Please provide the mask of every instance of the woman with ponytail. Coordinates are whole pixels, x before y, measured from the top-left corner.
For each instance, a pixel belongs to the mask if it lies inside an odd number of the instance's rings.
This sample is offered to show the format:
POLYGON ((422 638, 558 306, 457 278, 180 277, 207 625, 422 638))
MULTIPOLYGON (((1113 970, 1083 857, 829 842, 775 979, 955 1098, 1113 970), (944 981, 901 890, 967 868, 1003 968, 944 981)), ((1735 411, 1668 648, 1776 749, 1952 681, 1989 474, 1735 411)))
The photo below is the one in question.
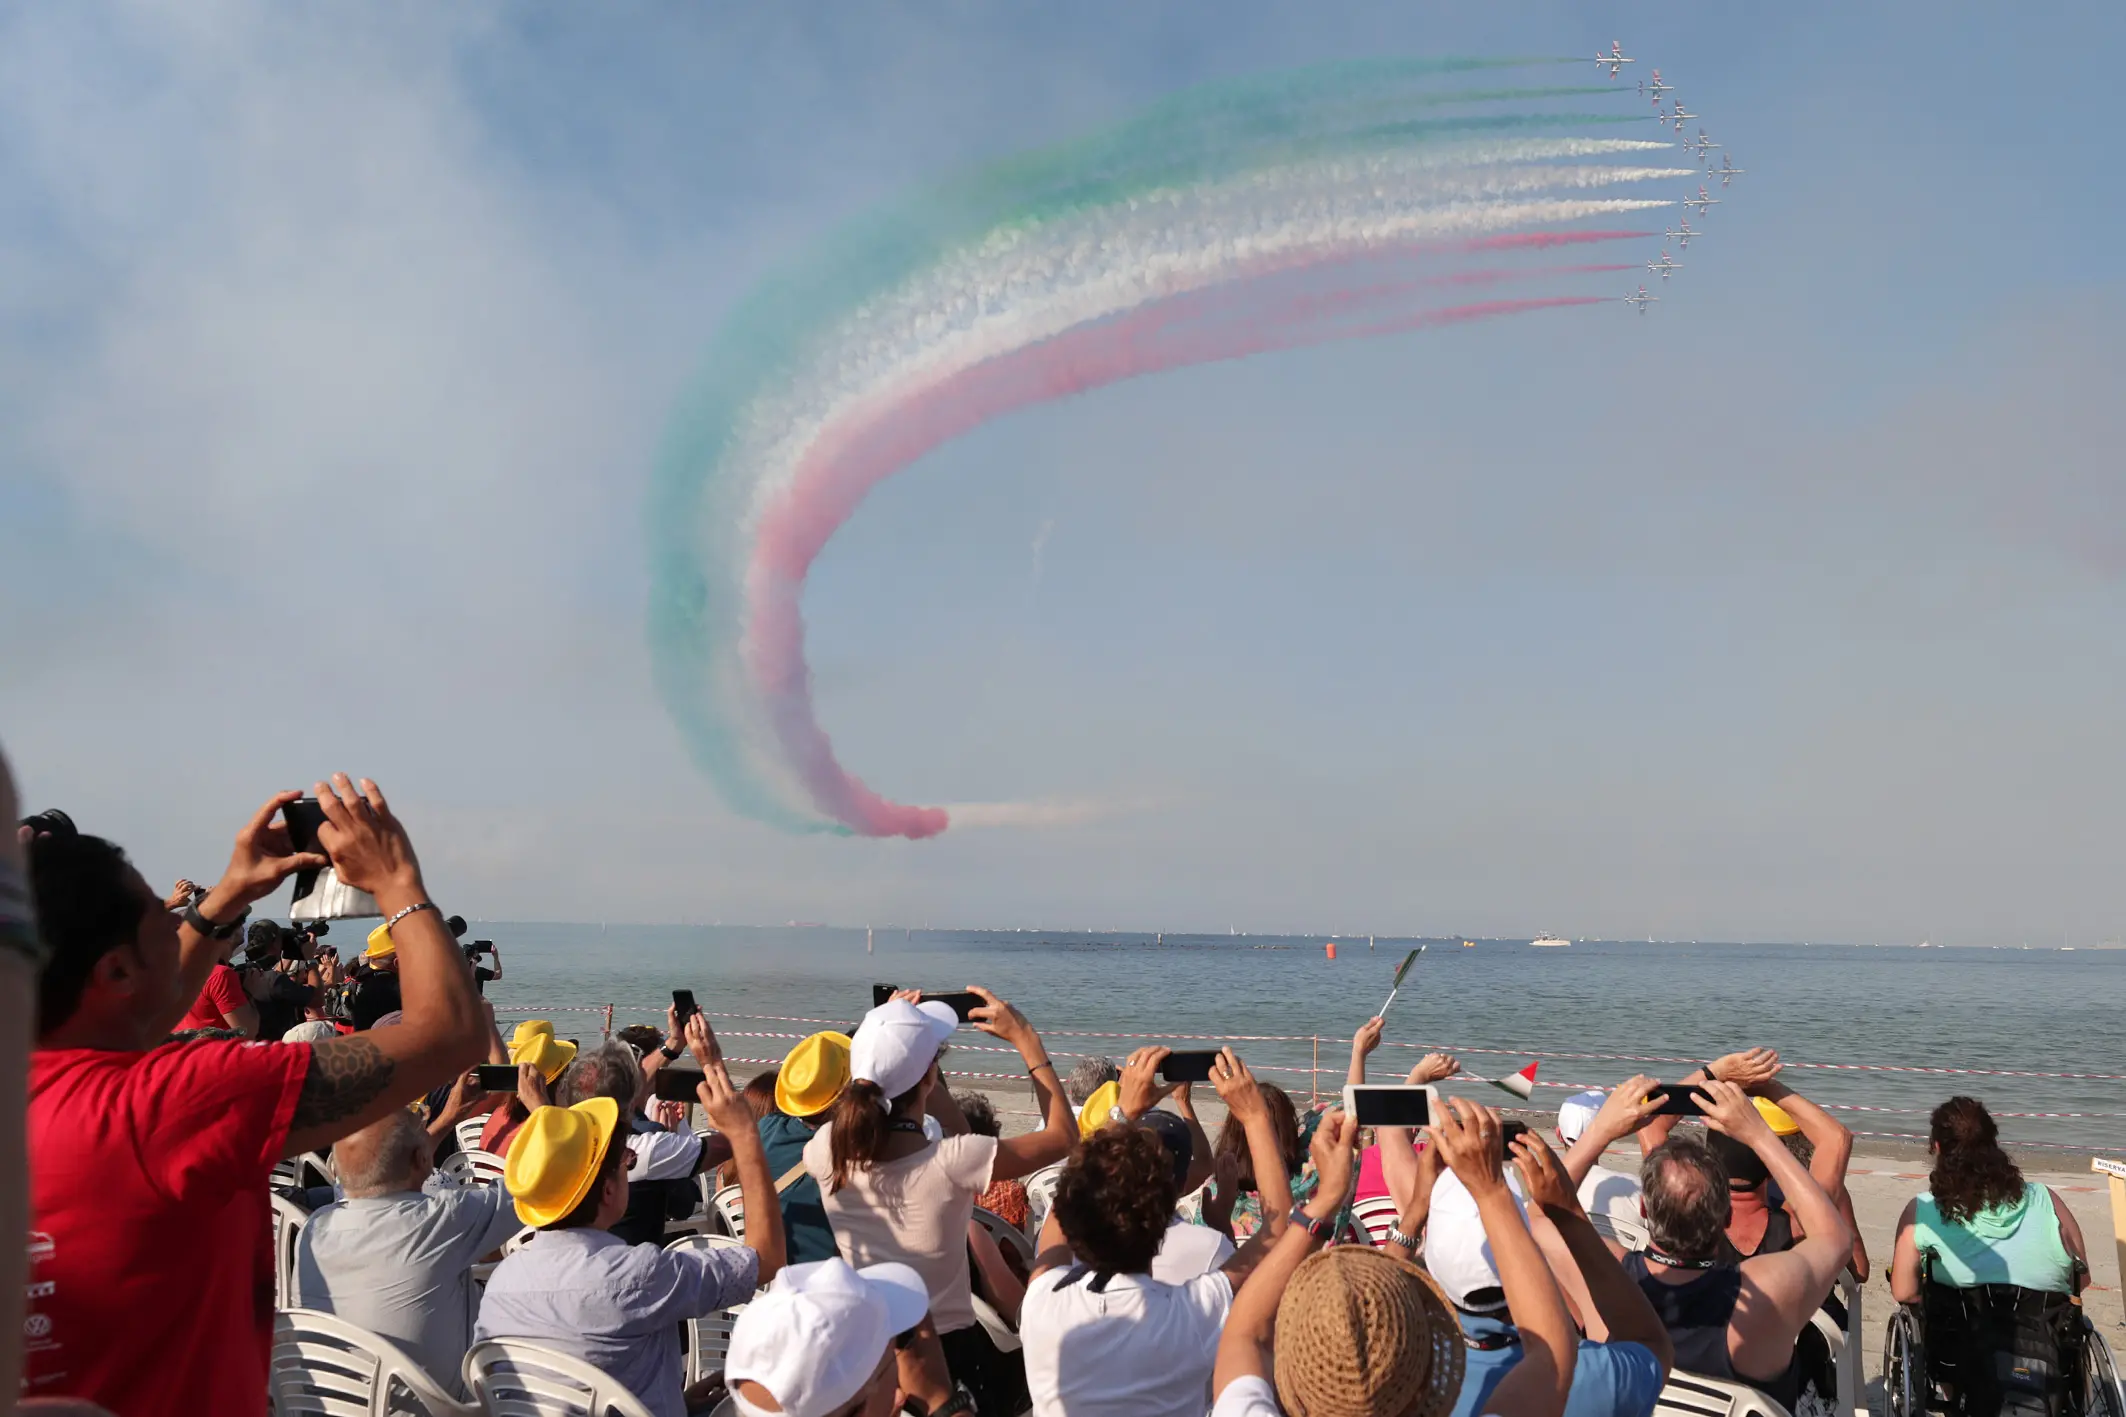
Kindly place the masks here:
POLYGON ((2049 1188, 2028 1181, 1999 1144, 1997 1126, 1981 1102, 1958 1095, 1937 1107, 1930 1117, 1930 1149, 1934 1159, 1929 1189, 1907 1205, 1898 1223, 1891 1272, 1892 1295, 1900 1302, 1916 1302, 1922 1295, 1922 1255, 1929 1262, 1934 1282, 1960 1288, 2001 1283, 2039 1292, 2078 1293, 2088 1280, 2085 1242, 2071 1212, 2049 1188))
POLYGON ((1018 1010, 985 989, 973 988, 984 1002, 969 1015, 975 1028, 1017 1048, 1040 1098, 1046 1126, 1037 1133, 1004 1139, 970 1134, 937 1071, 937 1057, 958 1022, 951 1008, 906 991, 866 1014, 850 1042, 850 1083, 803 1154, 807 1170, 817 1179, 842 1258, 857 1269, 885 1262, 905 1264, 922 1276, 930 1294, 932 1318, 954 1380, 968 1388, 982 1413, 1014 1413, 1029 1405, 1020 1354, 1001 1354, 974 1316, 966 1238, 975 1201, 993 1182, 1017 1178, 1065 1158, 1077 1136, 1074 1120, 1042 1041, 1018 1010), (933 1116, 945 1135, 934 1141, 924 1131, 924 1116, 933 1116))

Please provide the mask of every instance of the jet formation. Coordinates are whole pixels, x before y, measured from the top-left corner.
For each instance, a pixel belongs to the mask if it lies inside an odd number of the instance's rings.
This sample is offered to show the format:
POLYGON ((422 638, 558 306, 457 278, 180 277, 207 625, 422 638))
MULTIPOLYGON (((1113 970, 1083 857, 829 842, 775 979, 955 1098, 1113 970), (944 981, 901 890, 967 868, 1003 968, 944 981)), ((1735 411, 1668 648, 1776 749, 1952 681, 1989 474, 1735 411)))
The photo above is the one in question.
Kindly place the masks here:
MULTIPOLYGON (((1702 221, 1723 199, 1710 196, 1709 181, 1717 174, 1724 190, 1747 170, 1735 165, 1731 155, 1723 151, 1720 165, 1711 166, 1711 153, 1723 145, 1710 139, 1704 126, 1697 127, 1695 140, 1683 139, 1674 145, 1695 155, 1704 167, 1696 195, 1677 203, 1687 210, 1694 208, 1702 221)), ((1675 93, 1677 87, 1664 81, 1660 68, 1653 68, 1649 80, 1638 82, 1638 92, 1650 100, 1656 124, 1671 125, 1678 136, 1684 132, 1686 123, 1700 120, 1699 114, 1688 111, 1680 98, 1663 99, 1675 93)), ((1623 52, 1621 41, 1613 41, 1607 52, 1597 50, 1592 59, 1598 68, 1607 67, 1611 79, 1621 78, 1623 65, 1638 62, 1623 52)), ((1703 234, 1685 216, 1679 219, 1675 227, 1663 231, 1664 239, 1686 252, 1692 239, 1703 234)), ((1665 282, 1684 265, 1671 257, 1665 245, 1658 260, 1645 262, 1644 268, 1665 282)), ((1641 283, 1635 293, 1619 298, 1645 315, 1647 306, 1658 301, 1641 283)))

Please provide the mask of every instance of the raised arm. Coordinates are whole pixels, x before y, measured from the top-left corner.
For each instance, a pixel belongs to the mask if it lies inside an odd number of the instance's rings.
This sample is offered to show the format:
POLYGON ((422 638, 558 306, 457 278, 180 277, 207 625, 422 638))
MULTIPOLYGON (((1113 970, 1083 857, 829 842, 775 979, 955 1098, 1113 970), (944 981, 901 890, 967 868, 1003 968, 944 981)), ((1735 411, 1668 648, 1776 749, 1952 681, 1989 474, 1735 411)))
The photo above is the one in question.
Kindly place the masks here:
POLYGON ((1592 1225, 1578 1199, 1575 1185, 1556 1155, 1538 1134, 1532 1131, 1516 1137, 1512 1149, 1530 1204, 1537 1207, 1557 1230, 1573 1260, 1609 1342, 1637 1342, 1652 1352, 1661 1365, 1663 1381, 1673 1364, 1673 1347, 1669 1332, 1643 1291, 1623 1270, 1617 1258, 1592 1225))
MULTIPOLYGON (((1288 1227, 1292 1202, 1289 1179, 1268 1105, 1256 1080, 1235 1053, 1227 1047, 1213 1063, 1213 1081, 1231 1116, 1240 1122, 1249 1146, 1250 1163, 1262 1209, 1263 1223, 1222 1268, 1230 1280, 1238 1287, 1288 1227)), ((1333 1187, 1337 1197, 1327 1214, 1336 1215, 1349 1188, 1350 1159, 1347 1153, 1340 1161, 1343 1184, 1332 1187, 1330 1167, 1339 1164, 1324 1148, 1319 1127, 1313 1148, 1320 1178, 1315 1199, 1333 1187)))
POLYGON ((786 1264, 786 1239, 780 1203, 752 1111, 742 1093, 733 1087, 704 1016, 698 1012, 688 1017, 683 1030, 689 1047, 702 1066, 703 1080, 695 1092, 710 1125, 728 1140, 741 1192, 741 1202, 746 1219, 744 1243, 758 1255, 758 1282, 764 1286, 786 1264))
POLYGON ((1367 1080, 1367 1061, 1369 1056, 1379 1045, 1384 1027, 1384 1020, 1377 1016, 1366 1021, 1353 1035, 1346 1082, 1355 1085, 1364 1085, 1367 1080))
POLYGON ((1464 1099, 1444 1098, 1427 1133, 1476 1203, 1507 1302, 1509 1315, 1520 1336, 1525 1356, 1494 1391, 1483 1410, 1498 1417, 1561 1417, 1569 1393, 1577 1355, 1577 1337, 1562 1295, 1505 1182, 1501 1128, 1496 1112, 1464 1099))
POLYGON ((1641 1132, 1641 1151, 1649 1151, 1659 1144, 1651 1138, 1654 1121, 1667 1121, 1653 1117, 1658 1102, 1648 1100, 1648 1090, 1657 1085, 1652 1077, 1641 1074, 1628 1079, 1612 1090, 1581 1136, 1568 1150, 1563 1165, 1575 1188, 1583 1182, 1609 1146, 1636 1132, 1641 1132))
MULTIPOLYGON (((1272 1350, 1277 1307, 1295 1271, 1317 1243, 1309 1227, 1288 1226, 1275 1242, 1268 1245, 1261 1261, 1236 1292, 1218 1347, 1212 1382, 1214 1398, 1240 1377, 1272 1378, 1272 1350)), ((1313 1143, 1321 1170, 1321 1183, 1304 1208, 1305 1215, 1324 1226, 1332 1221, 1344 1203, 1351 1179, 1350 1159, 1358 1128, 1339 1110, 1331 1110, 1320 1120, 1313 1143)), ((1282 1169, 1281 1158, 1273 1169, 1282 1169)))
POLYGON ((1834 1202, 1845 1193, 1845 1179, 1853 1144, 1852 1132, 1820 1106, 1774 1078, 1746 1090, 1777 1105, 1791 1117, 1811 1144, 1812 1154, 1807 1170, 1834 1202))
POLYGON ((314 1046, 288 1135, 287 1154, 319 1149, 422 1097, 475 1064, 487 1049, 488 1023, 466 961, 427 892, 410 839, 373 782, 335 774, 331 784, 317 783, 314 792, 326 816, 318 838, 343 882, 374 895, 387 920, 398 917, 391 934, 399 963, 403 1017, 399 1026, 360 1033, 314 1046))
POLYGON ((1827 1295, 1850 1255, 1853 1238, 1832 1199, 1777 1138, 1740 1086, 1724 1081, 1699 1083, 1695 1089, 1705 1100, 1705 1123, 1751 1149, 1763 1161, 1806 1235, 1790 1251, 1752 1256, 1741 1264, 1744 1306, 1768 1305, 1780 1322, 1751 1324, 1739 1343, 1730 1327, 1731 1358, 1740 1370, 1772 1372, 1789 1360, 1795 1337, 1827 1295))
POLYGON ((1016 1047, 1031 1078, 1045 1121, 1041 1131, 999 1141, 991 1175, 994 1181, 1022 1177, 1066 1157, 1076 1138, 1075 1120, 1041 1039, 1020 1011, 985 988, 970 985, 970 991, 984 998, 984 1004, 971 1012, 970 1020, 976 1028, 1016 1047))

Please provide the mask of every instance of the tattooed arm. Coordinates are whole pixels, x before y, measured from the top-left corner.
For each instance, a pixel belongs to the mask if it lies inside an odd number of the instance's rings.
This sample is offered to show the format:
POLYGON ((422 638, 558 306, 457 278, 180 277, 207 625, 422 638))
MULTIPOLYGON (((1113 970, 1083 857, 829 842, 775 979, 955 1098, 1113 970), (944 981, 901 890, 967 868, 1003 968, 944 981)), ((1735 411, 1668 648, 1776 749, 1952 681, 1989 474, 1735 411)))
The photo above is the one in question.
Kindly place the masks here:
POLYGON ((428 897, 410 841, 374 784, 336 775, 331 784, 317 783, 314 793, 326 818, 317 835, 343 882, 372 893, 388 918, 419 904, 390 929, 401 981, 403 1016, 400 1024, 315 1045, 284 1147, 288 1155, 323 1148, 459 1077, 486 1054, 491 1029, 465 959, 428 897))

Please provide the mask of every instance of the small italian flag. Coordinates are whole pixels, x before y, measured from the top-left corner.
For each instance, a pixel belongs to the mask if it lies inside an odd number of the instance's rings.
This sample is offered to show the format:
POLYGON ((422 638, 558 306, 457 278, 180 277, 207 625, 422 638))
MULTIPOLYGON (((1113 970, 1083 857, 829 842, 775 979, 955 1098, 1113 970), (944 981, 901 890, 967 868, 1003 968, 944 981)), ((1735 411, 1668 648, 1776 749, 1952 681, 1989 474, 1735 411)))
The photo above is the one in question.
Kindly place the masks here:
POLYGON ((1491 1079, 1492 1084, 1524 1101, 1529 1100, 1532 1095, 1539 1063, 1532 1061, 1518 1072, 1491 1079))

